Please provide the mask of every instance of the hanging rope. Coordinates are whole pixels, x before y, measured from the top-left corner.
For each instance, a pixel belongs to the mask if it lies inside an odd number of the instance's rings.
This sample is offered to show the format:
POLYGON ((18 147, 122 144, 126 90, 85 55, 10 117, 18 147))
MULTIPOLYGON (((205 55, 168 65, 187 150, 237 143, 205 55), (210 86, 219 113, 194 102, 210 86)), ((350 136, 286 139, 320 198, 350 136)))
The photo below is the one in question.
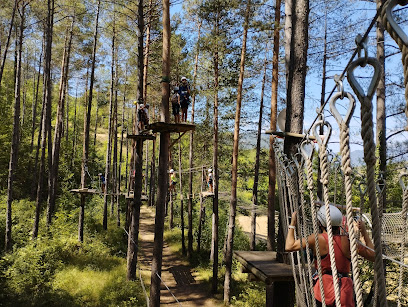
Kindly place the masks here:
POLYGON ((306 277, 306 269, 303 250, 303 246, 301 243, 301 252, 300 252, 303 270, 305 295, 306 295, 307 306, 316 306, 316 302, 313 295, 313 282, 312 265, 312 261, 309 250, 310 250, 309 243, 307 239, 309 233, 308 233, 306 221, 305 203, 304 196, 304 159, 300 151, 300 146, 299 151, 295 156, 294 161, 296 165, 297 169, 298 177, 298 185, 300 197, 300 204, 302 205, 296 207, 296 211, 299 212, 299 207, 300 207, 301 211, 301 215, 299 217, 298 222, 302 227, 298 227, 301 241, 305 238, 306 246, 307 268, 307 272, 308 280, 306 277), (296 160, 298 156, 300 161, 296 160))
MULTIPOLYGON (((400 184, 402 188, 403 192, 403 197, 402 210, 401 212, 404 223, 403 232, 403 236, 401 244, 401 256, 400 261, 404 263, 405 253, 406 235, 408 228, 407 224, 408 204, 408 186, 405 184, 403 179, 408 176, 408 173, 404 173, 400 175, 400 184)), ((399 280, 399 286, 397 302, 398 306, 399 307, 401 306, 402 289, 403 285, 403 279, 404 267, 400 265, 399 280)))
POLYGON ((330 102, 330 109, 340 128, 340 145, 342 160, 342 164, 341 162, 344 177, 346 200, 346 210, 347 222, 349 233, 352 269, 354 289, 356 294, 357 307, 363 307, 363 300, 361 288, 358 260, 357 243, 357 234, 354 229, 353 221, 352 202, 352 183, 351 176, 352 172, 350 159, 349 128, 349 124, 355 108, 355 98, 349 93, 338 92, 333 96, 330 102), (344 118, 341 116, 336 107, 336 101, 340 98, 342 99, 343 97, 348 99, 349 104, 347 113, 344 118))
POLYGON ((383 266, 382 257, 381 226, 379 219, 375 183, 375 164, 376 160, 375 155, 376 147, 374 141, 372 111, 372 99, 381 76, 381 67, 379 61, 375 58, 367 57, 366 45, 361 39, 357 41, 360 51, 363 47, 365 51, 365 57, 360 57, 349 65, 347 72, 347 77, 350 85, 361 103, 361 122, 362 124, 361 133, 364 145, 364 160, 367 166, 367 189, 371 211, 373 224, 373 237, 375 249, 375 255, 374 270, 378 286, 380 301, 380 305, 386 307, 387 305, 384 270, 383 266), (354 76, 354 69, 359 66, 364 66, 368 64, 374 68, 374 74, 366 94, 354 76))
POLYGON ((341 307, 340 296, 340 291, 339 284, 337 266, 336 268, 335 254, 333 240, 334 242, 330 212, 329 195, 328 189, 329 177, 328 162, 327 151, 327 147, 328 141, 331 135, 331 126, 329 122, 322 120, 320 120, 315 123, 314 130, 314 135, 316 139, 319 146, 319 153, 321 173, 321 181, 323 188, 323 199, 325 204, 326 214, 326 220, 327 224, 326 229, 328 236, 329 250, 332 273, 335 296, 336 307, 341 307), (326 126, 326 133, 322 138, 318 133, 318 128, 322 129, 326 126))
POLYGON ((402 62, 404 69, 405 97, 406 101, 405 113, 408 118, 408 38, 406 34, 402 30, 393 17, 392 13, 394 8, 398 5, 403 6, 408 4, 408 0, 390 0, 382 9, 380 15, 381 21, 384 26, 390 35, 395 41, 398 45, 402 53, 402 62))
POLYGON ((315 239, 315 246, 317 267, 321 298, 322 298, 322 306, 325 307, 325 298, 323 284, 323 276, 322 272, 320 250, 318 236, 319 232, 318 227, 316 220, 316 212, 314 204, 315 202, 314 192, 313 175, 313 166, 312 161, 314 150, 314 145, 308 138, 301 143, 300 150, 305 160, 307 169, 307 184, 309 192, 310 197, 312 221, 312 225, 315 239))

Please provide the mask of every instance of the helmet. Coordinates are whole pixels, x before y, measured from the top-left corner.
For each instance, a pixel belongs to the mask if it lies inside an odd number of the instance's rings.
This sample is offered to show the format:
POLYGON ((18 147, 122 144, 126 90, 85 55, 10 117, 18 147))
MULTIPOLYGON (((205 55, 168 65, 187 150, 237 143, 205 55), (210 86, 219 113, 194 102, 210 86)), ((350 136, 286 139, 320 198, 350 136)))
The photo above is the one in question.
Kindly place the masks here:
POLYGON ((181 81, 187 80, 187 78, 183 76, 182 78, 181 76, 181 81))
POLYGON ((172 173, 175 171, 172 169, 171 168, 169 172, 172 173))
POLYGON ((140 104, 139 106, 140 108, 144 108, 144 104, 140 104))
POLYGON ((179 91, 179 87, 178 86, 174 86, 173 91, 179 91))
POLYGON ((212 171, 211 167, 209 170, 208 168, 208 172, 211 173, 212 171))
MULTIPOLYGON (((341 226, 343 218, 343 216, 340 210, 336 207, 332 205, 329 205, 330 209, 330 213, 331 221, 332 226, 341 226)), ((326 211, 325 206, 321 206, 317 213, 317 217, 318 221, 322 224, 323 227, 327 227, 326 216, 326 211)))

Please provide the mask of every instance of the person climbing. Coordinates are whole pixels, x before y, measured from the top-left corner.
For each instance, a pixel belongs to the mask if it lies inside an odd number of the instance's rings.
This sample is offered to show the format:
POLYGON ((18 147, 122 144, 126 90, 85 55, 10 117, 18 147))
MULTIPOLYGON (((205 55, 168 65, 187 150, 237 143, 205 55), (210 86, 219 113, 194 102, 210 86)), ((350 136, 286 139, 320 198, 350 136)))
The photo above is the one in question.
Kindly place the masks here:
POLYGON ((149 120, 147 111, 148 105, 145 106, 144 104, 139 104, 138 115, 138 125, 139 131, 141 131, 145 130, 145 127, 149 124, 149 120))
POLYGON ((190 103, 190 90, 188 82, 186 77, 182 77, 181 80, 181 84, 179 87, 180 102, 181 110, 181 121, 186 123, 187 119, 187 113, 188 107, 190 103))
POLYGON ((170 182, 169 191, 175 193, 176 191, 176 186, 177 182, 175 173, 173 169, 170 169, 169 174, 170 172, 170 182))
POLYGON ((102 193, 105 193, 106 180, 104 175, 101 173, 97 174, 99 175, 101 185, 101 189, 102 193))
POLYGON ((211 167, 208 171, 207 179, 207 183, 208 187, 210 193, 213 193, 213 175, 211 167))
POLYGON ((175 86, 173 89, 173 94, 171 98, 172 107, 172 111, 175 119, 175 123, 180 123, 180 96, 178 92, 179 91, 179 87, 175 86))
MULTIPOLYGON (((330 204, 330 214, 332 226, 335 260, 338 273, 340 290, 340 299, 342 307, 355 307, 353 292, 353 280, 349 277, 350 269, 350 259, 351 255, 349 239, 347 235, 341 235, 340 231, 343 221, 343 216, 339 209, 330 204)), ((317 218, 321 232, 318 236, 318 240, 321 260, 322 276, 326 306, 335 306, 335 299, 333 279, 331 271, 331 264, 329 252, 329 240, 327 231, 326 212, 324 205, 317 211, 317 218)), ((289 252, 298 251, 302 248, 306 249, 306 239, 316 258, 316 243, 314 234, 310 235, 306 238, 302 238, 302 244, 300 240, 295 240, 294 234, 297 220, 297 212, 295 211, 292 216, 285 245, 285 250, 289 252)), ((367 232, 363 221, 359 220, 353 223, 356 231, 360 230, 360 241, 358 245, 358 254, 371 261, 374 261, 375 255, 373 250, 374 246, 367 232)), ((319 279, 317 278, 313 288, 317 306, 322 306, 319 279)), ((317 270, 317 261, 315 258, 315 266, 317 270)))

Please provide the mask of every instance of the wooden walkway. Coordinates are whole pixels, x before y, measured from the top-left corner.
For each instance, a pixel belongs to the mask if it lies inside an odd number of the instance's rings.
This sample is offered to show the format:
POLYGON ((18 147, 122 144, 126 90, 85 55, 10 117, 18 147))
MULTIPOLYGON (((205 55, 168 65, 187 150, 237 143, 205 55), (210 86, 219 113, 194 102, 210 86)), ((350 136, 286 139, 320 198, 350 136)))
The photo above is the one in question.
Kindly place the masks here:
MULTIPOLYGON (((200 280, 198 274, 189 266, 188 262, 181 259, 180 255, 174 253, 170 248, 166 242, 164 242, 163 253, 162 273, 161 277, 171 291, 179 301, 183 307, 189 307, 202 306, 206 307, 217 306, 222 306, 221 302, 212 299, 210 288, 211 284, 207 284, 200 280)), ((139 257, 143 272, 144 279, 146 283, 150 284, 150 274, 153 249, 154 235, 154 209, 144 205, 141 208, 141 215, 139 237, 139 257)), ((180 306, 162 283, 161 288, 161 306, 180 306)))

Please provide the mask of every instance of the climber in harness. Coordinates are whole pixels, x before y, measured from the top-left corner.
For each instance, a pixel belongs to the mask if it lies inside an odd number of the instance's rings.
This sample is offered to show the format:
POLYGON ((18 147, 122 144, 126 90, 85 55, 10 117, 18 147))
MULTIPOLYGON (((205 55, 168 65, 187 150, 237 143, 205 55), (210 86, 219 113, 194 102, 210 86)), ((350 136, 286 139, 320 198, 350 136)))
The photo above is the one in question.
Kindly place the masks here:
POLYGON ((171 97, 172 110, 173 116, 174 114, 175 123, 180 123, 180 96, 178 92, 179 92, 179 87, 175 86, 173 89, 173 93, 171 97))
MULTIPOLYGON (((341 212, 337 207, 330 205, 330 214, 332 226, 336 267, 338 272, 338 277, 340 289, 340 299, 342 307, 355 307, 353 291, 353 282, 350 276, 350 262, 351 255, 349 239, 347 235, 341 235, 340 231, 343 221, 343 216, 341 212)), ((319 226, 321 232, 318 236, 323 278, 322 277, 326 307, 335 306, 335 297, 334 288, 329 251, 329 240, 327 230, 325 207, 323 206, 317 211, 317 218, 319 226)), ((374 247, 370 237, 367 232, 363 221, 359 220, 354 222, 354 228, 360 230, 360 242, 358 248, 358 254, 371 261, 374 261, 375 255, 373 251, 374 247), (367 249, 365 245, 373 250, 367 249)), ((306 249, 306 238, 302 238, 302 244, 300 240, 295 240, 294 234, 297 220, 297 213, 293 212, 284 249, 289 252, 298 251, 302 248, 306 249)), ((316 300, 317 306, 322 306, 319 280, 317 277, 314 284, 314 293, 316 300)), ((316 259, 315 234, 307 236, 308 243, 316 259)), ((317 261, 315 258, 315 266, 317 269, 317 261)))
POLYGON ((213 175, 211 167, 208 171, 207 180, 208 188, 210 193, 213 193, 213 175))
POLYGON ((182 77, 181 79, 181 83, 179 87, 180 102, 181 110, 181 121, 186 123, 187 119, 187 115, 188 107, 190 103, 190 90, 188 82, 186 77, 182 77))
POLYGON ((139 131, 143 131, 149 124, 148 110, 149 106, 150 105, 139 104, 138 113, 138 125, 139 131))

